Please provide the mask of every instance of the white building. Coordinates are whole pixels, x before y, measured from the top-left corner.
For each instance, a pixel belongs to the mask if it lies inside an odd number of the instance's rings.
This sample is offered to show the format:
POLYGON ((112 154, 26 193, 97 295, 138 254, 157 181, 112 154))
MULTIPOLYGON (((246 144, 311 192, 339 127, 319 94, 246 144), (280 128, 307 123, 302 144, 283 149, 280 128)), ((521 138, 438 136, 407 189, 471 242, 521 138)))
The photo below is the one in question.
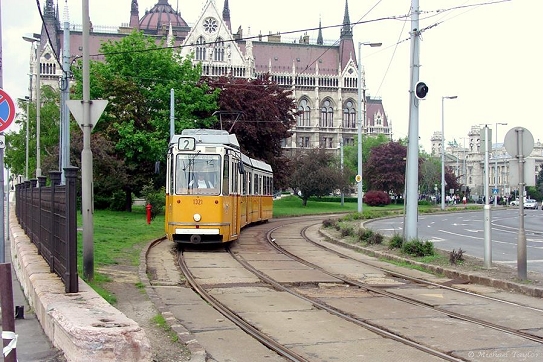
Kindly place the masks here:
MULTIPOLYGON (((468 187, 473 198, 477 198, 484 195, 484 174, 485 154, 481 152, 481 135, 484 129, 479 126, 472 126, 466 137, 461 139, 460 143, 449 143, 445 148, 445 166, 453 169, 461 184, 468 187)), ((511 167, 511 161, 516 159, 508 154, 503 143, 493 143, 491 153, 489 149, 489 165, 488 176, 490 192, 497 187, 499 196, 518 195, 518 184, 511 184, 510 180, 514 179, 513 173, 519 174, 516 167, 511 167)), ((535 179, 540 170, 540 166, 543 162, 543 145, 538 139, 534 145, 533 152, 527 158, 526 167, 533 167, 535 179)), ((431 155, 441 158, 442 142, 442 131, 435 131, 431 139, 432 148, 431 155)), ((535 180, 526 180, 535 183, 535 180)))

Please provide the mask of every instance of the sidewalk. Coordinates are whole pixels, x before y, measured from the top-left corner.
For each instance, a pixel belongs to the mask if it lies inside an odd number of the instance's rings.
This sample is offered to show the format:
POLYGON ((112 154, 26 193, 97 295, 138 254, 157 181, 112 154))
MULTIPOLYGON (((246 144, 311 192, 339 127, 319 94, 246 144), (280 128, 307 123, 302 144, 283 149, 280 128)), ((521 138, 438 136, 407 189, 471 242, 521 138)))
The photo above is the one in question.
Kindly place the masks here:
MULTIPOLYGON (((21 285, 17 279, 15 271, 12 265, 12 274, 13 306, 24 306, 24 319, 15 319, 15 333, 18 334, 16 347, 17 361, 22 362, 62 362, 66 361, 62 352, 54 347, 45 333, 36 316, 29 306, 22 290, 21 285)), ((11 247, 9 239, 5 238, 5 261, 11 264, 11 247)))

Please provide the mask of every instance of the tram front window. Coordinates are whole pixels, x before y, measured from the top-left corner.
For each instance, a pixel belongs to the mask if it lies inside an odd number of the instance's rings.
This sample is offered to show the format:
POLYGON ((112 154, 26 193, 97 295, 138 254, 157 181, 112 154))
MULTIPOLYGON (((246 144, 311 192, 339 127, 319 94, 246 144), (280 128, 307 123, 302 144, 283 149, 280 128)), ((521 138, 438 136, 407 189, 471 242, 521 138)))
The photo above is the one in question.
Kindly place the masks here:
POLYGON ((175 175, 176 194, 218 194, 220 189, 220 155, 178 154, 176 160, 176 170, 175 175))

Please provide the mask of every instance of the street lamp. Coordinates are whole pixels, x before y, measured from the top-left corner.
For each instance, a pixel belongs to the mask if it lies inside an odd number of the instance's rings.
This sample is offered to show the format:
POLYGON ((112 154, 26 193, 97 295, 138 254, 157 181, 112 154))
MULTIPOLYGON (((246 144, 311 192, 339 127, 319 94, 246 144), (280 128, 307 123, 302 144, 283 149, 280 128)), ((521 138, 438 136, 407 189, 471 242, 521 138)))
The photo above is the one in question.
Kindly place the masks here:
POLYGON ((442 148, 442 152, 441 156, 442 160, 441 175, 441 210, 445 210, 445 148, 444 125, 444 100, 447 99, 455 99, 458 97, 456 96, 442 96, 442 142, 441 144, 442 148))
POLYGON ((361 50, 361 46, 380 47, 383 43, 362 42, 358 42, 358 53, 359 57, 358 62, 358 103, 357 107, 358 111, 357 113, 358 117, 357 124, 358 148, 358 172, 357 176, 358 188, 358 211, 360 214, 363 210, 362 207, 363 199, 362 164, 362 132, 363 122, 364 120, 364 125, 366 121, 366 110, 365 87, 362 86, 362 77, 361 50), (362 92, 364 92, 364 116, 363 120, 361 112, 362 108, 362 99, 363 95, 362 92))
MULTIPOLYGON (((28 180, 28 174, 29 152, 29 108, 31 101, 31 96, 25 96, 25 98, 24 99, 20 98, 19 99, 27 103, 26 114, 26 132, 25 151, 25 180, 28 180)), ((30 84, 31 86, 31 81, 30 84)))
POLYGON ((36 177, 41 176, 41 159, 40 152, 41 154, 40 143, 40 111, 41 107, 40 92, 41 94, 40 87, 41 67, 39 50, 39 46, 40 40, 32 36, 23 36, 23 39, 31 43, 33 48, 35 43, 37 43, 35 50, 35 54, 36 58, 35 60, 36 78, 36 177))
MULTIPOLYGON (((497 161, 498 156, 497 147, 498 149, 497 143, 498 145, 498 134, 497 129, 498 131, 498 125, 507 125, 507 123, 498 123, 497 121, 496 126, 496 132, 495 130, 496 136, 496 151, 494 157, 495 155, 495 190, 498 190, 498 159, 497 161)), ((497 197, 498 195, 497 192, 494 198, 494 206, 497 206, 497 197)))

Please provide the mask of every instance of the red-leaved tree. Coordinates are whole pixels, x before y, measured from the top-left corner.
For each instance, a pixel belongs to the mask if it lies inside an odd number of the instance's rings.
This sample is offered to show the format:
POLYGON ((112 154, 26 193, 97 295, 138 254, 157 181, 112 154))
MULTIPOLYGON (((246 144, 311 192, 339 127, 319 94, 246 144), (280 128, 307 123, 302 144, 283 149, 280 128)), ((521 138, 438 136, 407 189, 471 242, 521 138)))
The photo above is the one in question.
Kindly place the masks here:
POLYGON ((219 97, 219 116, 221 122, 217 123, 217 127, 236 134, 243 152, 251 157, 265 161, 272 166, 274 173, 274 183, 276 188, 286 187, 289 174, 289 163, 287 158, 283 156, 281 142, 291 136, 289 130, 295 123, 295 117, 297 113, 297 107, 291 91, 282 88, 271 80, 268 75, 261 79, 219 78, 210 80, 209 85, 213 88, 217 88, 221 90, 219 97))

